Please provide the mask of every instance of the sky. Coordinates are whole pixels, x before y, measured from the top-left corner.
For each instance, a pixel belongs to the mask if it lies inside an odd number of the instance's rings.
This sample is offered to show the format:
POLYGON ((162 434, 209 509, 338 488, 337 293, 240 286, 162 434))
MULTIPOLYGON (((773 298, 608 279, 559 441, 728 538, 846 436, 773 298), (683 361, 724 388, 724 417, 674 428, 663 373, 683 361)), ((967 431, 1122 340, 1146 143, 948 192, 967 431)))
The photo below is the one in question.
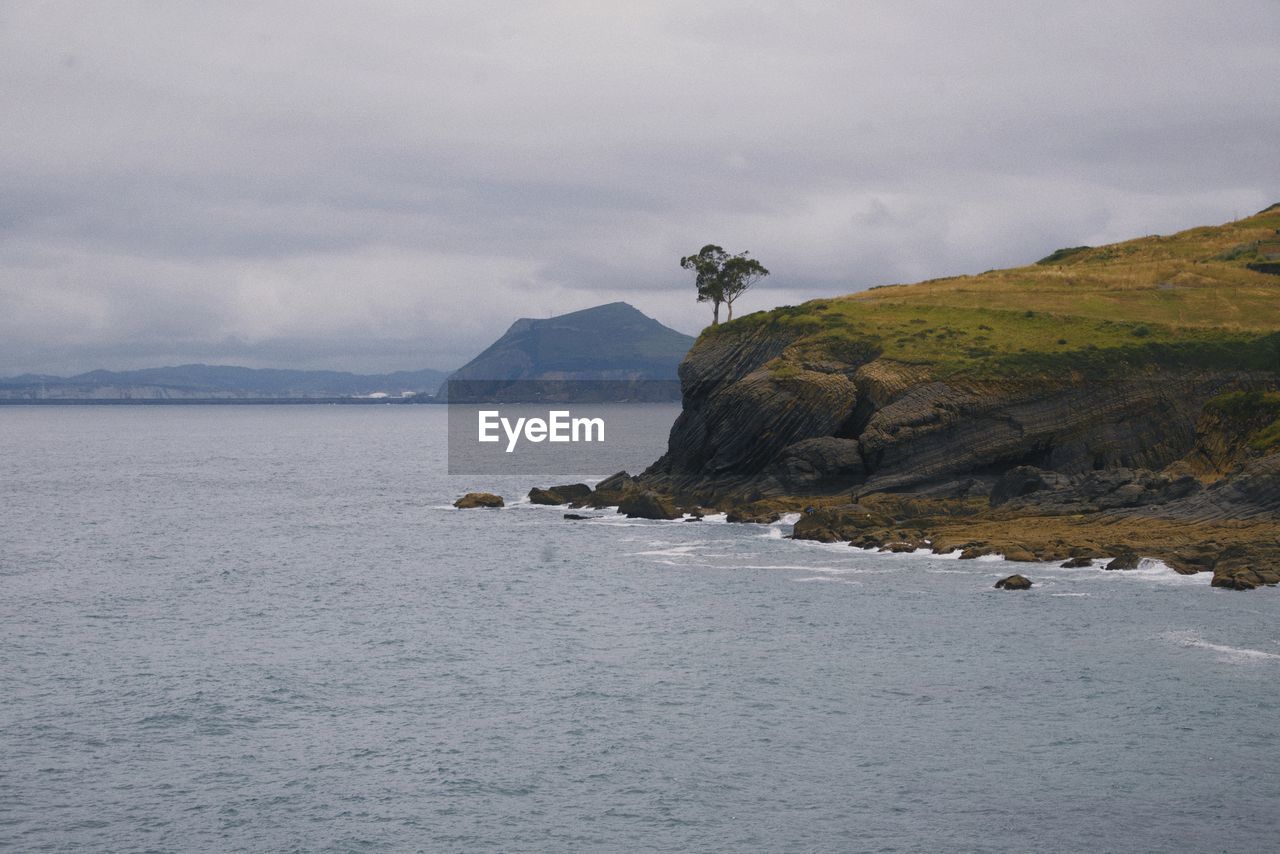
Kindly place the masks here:
POLYGON ((1096 244, 1235 219, 1280 199, 1280 1, 1166 2, 587 2, 31 2, 2 0, 0 21, 0 376, 195 363, 366 371, 458 367, 522 316, 544 317, 620 299, 690 335, 711 321, 678 259, 709 243, 753 254, 773 274, 736 304, 740 313, 893 283, 1029 263, 1061 246, 1096 244))

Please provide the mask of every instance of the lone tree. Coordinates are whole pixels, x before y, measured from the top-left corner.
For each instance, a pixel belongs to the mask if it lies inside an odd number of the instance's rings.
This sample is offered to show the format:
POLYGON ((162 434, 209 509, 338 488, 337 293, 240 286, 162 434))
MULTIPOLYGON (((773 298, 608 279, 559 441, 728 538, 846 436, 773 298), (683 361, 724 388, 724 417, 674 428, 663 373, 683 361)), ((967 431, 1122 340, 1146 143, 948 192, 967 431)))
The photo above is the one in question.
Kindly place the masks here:
POLYGON ((710 300, 713 304, 713 325, 718 325, 720 305, 725 304, 728 308, 728 321, 733 319, 733 303, 743 293, 770 273, 757 261, 748 257, 750 253, 744 252, 731 256, 720 246, 709 244, 701 248, 697 255, 681 257, 680 264, 682 268, 694 271, 699 302, 710 300))

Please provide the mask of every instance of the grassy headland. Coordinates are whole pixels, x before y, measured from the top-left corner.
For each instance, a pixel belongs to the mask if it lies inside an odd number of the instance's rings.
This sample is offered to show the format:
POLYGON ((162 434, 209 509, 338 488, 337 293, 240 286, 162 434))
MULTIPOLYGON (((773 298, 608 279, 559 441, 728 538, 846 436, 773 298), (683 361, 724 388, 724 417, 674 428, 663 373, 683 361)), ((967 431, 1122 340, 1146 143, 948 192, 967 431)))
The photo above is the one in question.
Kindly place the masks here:
POLYGON ((894 286, 752 314, 705 331, 684 361, 684 412, 673 428, 667 452, 635 485, 669 493, 686 506, 715 506, 753 520, 786 510, 804 510, 793 536, 896 550, 923 547, 1030 560, 1108 556, 1136 566, 1135 554, 1164 558, 1183 571, 1214 571, 1214 584, 1243 590, 1280 580, 1280 208, 1275 206, 1240 221, 1098 247, 1069 247, 1027 266, 894 286))
POLYGON ((1280 276, 1249 267, 1266 267, 1266 251, 1280 236, 1280 204, 1253 216, 1220 226, 1200 227, 1167 236, 1150 236, 1106 246, 1066 248, 1028 266, 904 285, 881 286, 865 292, 750 314, 703 333, 718 335, 761 327, 798 337, 775 369, 784 373, 808 359, 872 356, 923 367, 933 376, 1038 377, 1065 371, 1096 375, 1140 365, 1275 370, 1280 364, 1280 276))

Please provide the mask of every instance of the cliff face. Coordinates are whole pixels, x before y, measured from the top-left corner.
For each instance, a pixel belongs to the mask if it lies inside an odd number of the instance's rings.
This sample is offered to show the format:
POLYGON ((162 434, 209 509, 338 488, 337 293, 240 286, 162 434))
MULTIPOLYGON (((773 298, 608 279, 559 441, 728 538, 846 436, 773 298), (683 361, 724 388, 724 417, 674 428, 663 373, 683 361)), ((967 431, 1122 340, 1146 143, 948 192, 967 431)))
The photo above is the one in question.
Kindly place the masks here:
MULTIPOLYGON (((1236 466, 1246 431, 1222 429, 1222 415, 1205 407, 1226 393, 1280 388, 1280 280, 1247 268, 1248 255, 1230 249, 1280 228, 1280 210, 1272 209, 1237 223, 1095 249, 1081 246, 1028 268, 892 288, 748 316, 704 333, 680 367, 684 410, 673 427, 667 453, 640 478, 641 483, 692 503, 727 504, 783 497, 839 497, 851 501, 872 493, 909 492, 948 498, 986 496, 1005 473, 1024 465, 1079 482, 1093 471, 1154 472, 1178 465, 1175 475, 1211 479, 1236 466)), ((1254 489, 1267 490, 1269 462, 1254 489)))
POLYGON ((753 334, 731 346, 696 347, 682 368, 684 410, 672 430, 667 454, 645 474, 645 479, 674 493, 696 495, 709 504, 727 498, 852 494, 937 487, 963 492, 966 480, 997 476, 1015 466, 1030 465, 1071 475, 1112 468, 1162 469, 1189 454, 1195 445, 1197 424, 1207 402, 1229 389, 1268 387, 1275 379, 1264 372, 1221 370, 1171 370, 1152 365, 1124 376, 1095 380, 1067 377, 999 382, 968 379, 931 380, 918 369, 879 358, 865 363, 802 363, 793 370, 770 367, 780 342, 762 342, 753 334))

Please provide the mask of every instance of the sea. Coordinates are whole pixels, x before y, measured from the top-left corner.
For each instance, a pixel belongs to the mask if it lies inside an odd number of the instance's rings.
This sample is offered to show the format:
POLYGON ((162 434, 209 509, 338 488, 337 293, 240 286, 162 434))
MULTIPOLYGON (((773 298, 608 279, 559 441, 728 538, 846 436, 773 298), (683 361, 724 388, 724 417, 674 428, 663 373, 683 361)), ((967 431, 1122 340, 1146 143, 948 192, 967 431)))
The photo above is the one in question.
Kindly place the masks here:
POLYGON ((650 424, 607 470, 567 471, 556 476, 448 475, 444 406, 0 406, 0 849, 27 852, 368 852, 1013 852, 1276 851, 1280 829, 1280 590, 1224 591, 1150 561, 1131 572, 878 552, 787 539, 792 518, 768 526, 631 520, 600 510, 579 521, 525 499, 529 487, 641 469, 663 451, 674 407, 637 406, 636 423, 650 424), (473 489, 503 494, 505 509, 458 511, 451 501, 473 489), (1034 580, 1028 592, 993 590, 994 581, 1017 570, 1034 580))

